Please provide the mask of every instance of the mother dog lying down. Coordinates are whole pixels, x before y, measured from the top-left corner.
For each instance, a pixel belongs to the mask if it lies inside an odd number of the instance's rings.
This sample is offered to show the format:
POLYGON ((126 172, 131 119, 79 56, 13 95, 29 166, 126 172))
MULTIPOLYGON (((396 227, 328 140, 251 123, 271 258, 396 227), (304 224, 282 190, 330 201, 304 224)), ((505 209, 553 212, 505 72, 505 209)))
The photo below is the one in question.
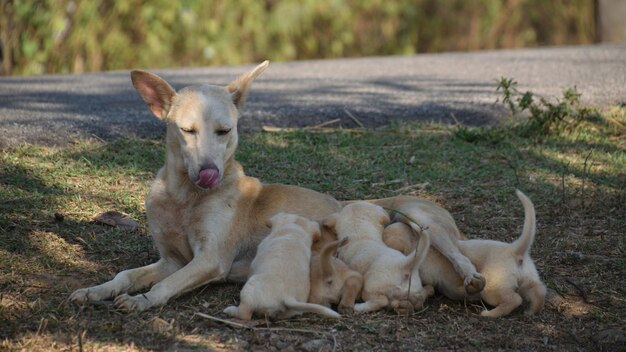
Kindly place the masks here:
MULTIPOLYGON (((153 74, 138 70, 131 73, 132 83, 153 114, 167 124, 165 165, 158 172, 146 201, 146 208, 149 231, 161 257, 156 263, 118 273, 112 280, 96 286, 77 290, 70 297, 71 301, 79 303, 113 299, 118 308, 139 311, 164 304, 173 297, 208 283, 220 280, 244 281, 257 246, 270 231, 266 223, 274 214, 288 212, 318 221, 341 209, 341 204, 330 196, 299 187, 277 184, 264 185, 256 178, 246 176, 242 167, 234 158, 238 142, 237 123, 251 83, 268 65, 267 61, 225 86, 205 85, 189 86, 176 92, 166 81, 153 74), (145 294, 128 294, 148 290, 145 294)), ((480 291, 484 286, 484 280, 469 260, 459 252, 455 241, 462 237, 456 226, 437 230, 436 221, 430 227, 432 245, 451 261, 469 293, 480 291)), ((381 206, 401 210, 408 215, 428 202, 411 197, 396 197, 372 201, 381 206)), ((439 216, 449 217, 447 212, 439 216)))

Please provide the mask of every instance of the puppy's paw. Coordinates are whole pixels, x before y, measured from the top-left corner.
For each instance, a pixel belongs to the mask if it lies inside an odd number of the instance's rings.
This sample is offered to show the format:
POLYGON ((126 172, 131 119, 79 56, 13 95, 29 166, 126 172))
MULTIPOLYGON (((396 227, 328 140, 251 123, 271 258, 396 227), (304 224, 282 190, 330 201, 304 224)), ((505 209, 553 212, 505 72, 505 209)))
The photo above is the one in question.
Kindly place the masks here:
POLYGON ((365 303, 358 303, 354 305, 353 310, 354 313, 357 314, 365 313, 370 311, 369 306, 366 301, 365 303))
POLYGON ((145 295, 141 294, 142 295, 131 296, 127 294, 123 294, 116 297, 114 302, 115 307, 122 310, 130 312, 131 311, 135 311, 140 312, 146 310, 152 306, 150 302, 145 295))
POLYGON ((238 317, 238 307, 236 306, 228 306, 223 310, 223 314, 224 313, 231 317, 238 317))
POLYGON ((468 295, 472 295, 480 292, 484 289, 486 282, 485 278, 481 274, 476 272, 471 275, 466 277, 464 281, 465 290, 468 295))
POLYGON ((338 305, 338 307, 337 308, 339 313, 343 315, 352 315, 354 312, 354 306, 344 305, 338 305))
POLYGON ((480 314, 482 317, 495 318, 499 316, 499 315, 493 313, 493 310, 483 310, 480 314))
POLYGON ((99 301, 111 298, 113 296, 110 294, 105 294, 100 290, 92 288, 83 288, 75 291, 70 295, 69 300, 74 303, 79 304, 84 304, 90 302, 99 301))
MULTIPOLYGON (((392 301, 391 306, 396 313, 400 315, 404 315, 411 314, 413 313, 415 308, 413 304, 408 300, 399 300, 397 301, 392 301)), ((420 307, 423 306, 423 301, 422 299, 420 303, 420 307)))

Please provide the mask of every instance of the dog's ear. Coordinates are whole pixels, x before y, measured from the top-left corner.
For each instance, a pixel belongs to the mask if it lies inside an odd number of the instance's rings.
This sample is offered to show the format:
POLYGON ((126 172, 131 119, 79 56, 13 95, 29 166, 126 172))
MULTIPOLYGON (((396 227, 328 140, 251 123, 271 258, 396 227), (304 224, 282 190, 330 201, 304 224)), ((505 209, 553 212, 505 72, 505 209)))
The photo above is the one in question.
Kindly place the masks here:
POLYGON ((176 92, 165 80, 154 74, 140 70, 133 70, 131 73, 131 78, 133 85, 137 91, 142 97, 154 115, 161 119, 165 119, 170 108, 172 100, 176 92))
POLYGON ((257 66, 252 70, 242 75, 232 82, 226 86, 227 91, 230 93, 234 104, 240 112, 243 110, 248 91, 252 81, 266 69, 269 64, 267 60, 257 66))

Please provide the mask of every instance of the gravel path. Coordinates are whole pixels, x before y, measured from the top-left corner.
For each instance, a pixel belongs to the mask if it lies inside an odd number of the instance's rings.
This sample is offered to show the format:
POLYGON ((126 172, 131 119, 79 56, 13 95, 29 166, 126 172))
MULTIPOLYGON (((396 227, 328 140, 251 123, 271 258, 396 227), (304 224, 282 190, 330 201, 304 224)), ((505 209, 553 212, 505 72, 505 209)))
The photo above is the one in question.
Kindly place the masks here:
MULTIPOLYGON (((400 57, 378 57, 274 63, 257 80, 253 86, 240 128, 245 131, 258 130, 263 125, 291 127, 312 125, 339 118, 343 127, 356 127, 350 113, 368 127, 384 125, 397 120, 412 120, 454 122, 453 117, 466 125, 489 125, 508 115, 503 106, 493 104, 498 96, 495 91, 496 79, 505 76, 518 80, 520 90, 530 90, 547 97, 558 98, 563 88, 576 86, 583 95, 583 102, 599 106, 623 103, 626 99, 626 44, 455 53, 429 54, 400 57)), ((51 145, 63 145, 76 139, 94 137, 110 140, 123 136, 158 137, 164 132, 164 125, 151 116, 143 102, 132 88, 128 70, 90 74, 0 78, 0 148, 24 142, 51 145)), ((252 66, 183 68, 154 71, 166 79, 177 89, 190 84, 204 83, 225 84, 252 66)))

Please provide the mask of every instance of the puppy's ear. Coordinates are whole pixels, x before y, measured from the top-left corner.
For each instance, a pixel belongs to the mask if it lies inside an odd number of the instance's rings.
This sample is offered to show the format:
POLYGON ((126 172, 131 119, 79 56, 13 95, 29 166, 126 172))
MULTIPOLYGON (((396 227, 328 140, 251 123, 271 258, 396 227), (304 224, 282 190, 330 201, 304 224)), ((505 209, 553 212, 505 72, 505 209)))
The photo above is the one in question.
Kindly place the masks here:
POLYGON ((312 236, 313 243, 316 243, 320 241, 322 237, 321 236, 321 232, 319 227, 316 223, 316 226, 313 227, 312 236))
POLYGON ((337 222, 337 216, 338 215, 334 214, 323 220, 322 225, 328 229, 333 230, 334 230, 337 222))
POLYGON ((176 92, 165 80, 154 74, 140 70, 133 70, 131 73, 131 78, 133 86, 142 97, 154 115, 160 119, 165 119, 170 108, 172 100, 176 92))
POLYGON ((381 225, 385 225, 389 223, 391 221, 389 213, 385 210, 381 208, 381 210, 379 220, 381 224, 381 225))
POLYGON ((227 85, 226 90, 231 94, 232 98, 234 104, 240 112, 243 110, 248 92, 251 82, 267 68, 270 62, 266 60, 262 63, 249 72, 242 75, 232 82, 227 85))

